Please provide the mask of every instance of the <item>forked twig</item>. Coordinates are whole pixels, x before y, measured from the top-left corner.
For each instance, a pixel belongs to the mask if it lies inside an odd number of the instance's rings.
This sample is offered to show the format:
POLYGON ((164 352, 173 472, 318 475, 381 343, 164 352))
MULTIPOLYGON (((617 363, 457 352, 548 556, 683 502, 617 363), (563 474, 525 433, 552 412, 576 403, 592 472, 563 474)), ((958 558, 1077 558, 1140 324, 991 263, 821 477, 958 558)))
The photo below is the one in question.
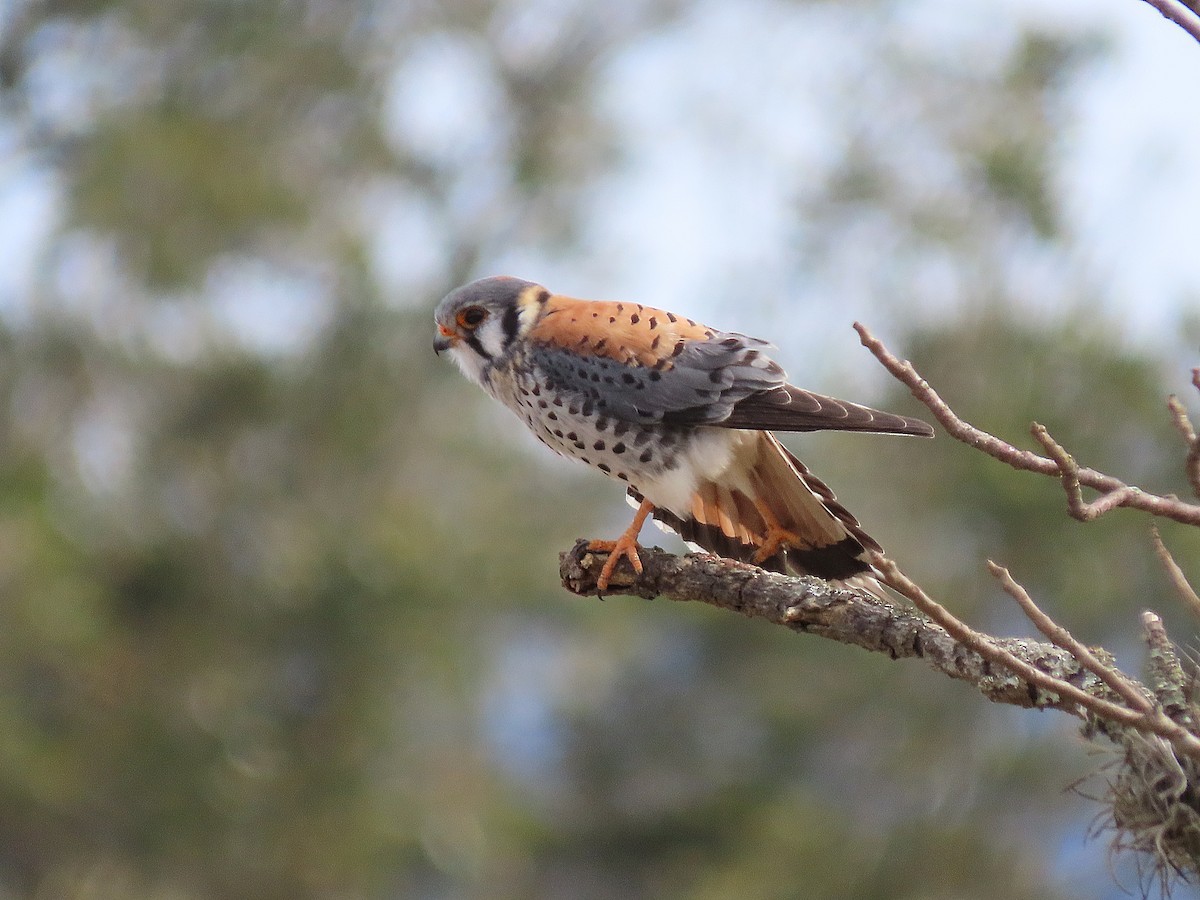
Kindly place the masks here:
POLYGON ((1030 471, 1062 479, 1075 518, 1090 519, 1119 507, 1136 509, 1194 526, 1200 526, 1200 505, 1188 503, 1176 497, 1157 495, 1132 486, 1114 477, 1077 464, 1063 448, 1051 439, 1045 429, 1035 425, 1034 434, 1052 456, 1046 457, 1017 447, 966 422, 955 413, 910 363, 895 356, 862 323, 855 323, 854 327, 864 345, 892 375, 907 386, 916 399, 923 403, 951 436, 1018 470, 1030 471), (1078 491, 1082 486, 1097 490, 1103 496, 1091 503, 1084 503, 1078 491))

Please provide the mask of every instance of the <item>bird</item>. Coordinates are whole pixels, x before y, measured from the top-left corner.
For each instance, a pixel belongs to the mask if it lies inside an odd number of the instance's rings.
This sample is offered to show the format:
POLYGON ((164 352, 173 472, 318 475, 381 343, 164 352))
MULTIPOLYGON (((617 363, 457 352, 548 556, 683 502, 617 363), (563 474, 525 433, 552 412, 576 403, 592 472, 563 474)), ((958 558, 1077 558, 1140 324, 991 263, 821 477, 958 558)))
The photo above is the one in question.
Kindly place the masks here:
POLYGON ((490 276, 465 284, 446 295, 435 308, 434 353, 448 353, 464 375, 521 418, 540 441, 559 454, 584 463, 623 483, 636 512, 630 525, 616 540, 591 540, 589 550, 610 552, 597 580, 597 592, 606 592, 619 560, 627 559, 636 573, 643 572, 638 536, 648 516, 695 548, 775 572, 809 575, 878 593, 870 555, 883 551, 828 487, 779 441, 773 432, 847 431, 933 437, 928 423, 823 395, 791 385, 766 340, 713 328, 672 312, 628 302, 580 299, 553 293, 540 284, 510 276, 490 276))

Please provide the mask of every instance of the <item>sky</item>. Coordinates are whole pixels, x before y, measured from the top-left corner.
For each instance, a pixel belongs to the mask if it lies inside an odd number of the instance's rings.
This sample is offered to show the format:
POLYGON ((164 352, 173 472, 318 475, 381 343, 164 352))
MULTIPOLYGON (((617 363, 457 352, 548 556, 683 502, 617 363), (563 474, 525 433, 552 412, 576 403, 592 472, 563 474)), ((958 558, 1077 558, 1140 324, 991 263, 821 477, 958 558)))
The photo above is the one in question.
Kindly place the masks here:
MULTIPOLYGON (((1195 115, 1195 85, 1200 84, 1200 47, 1186 33, 1137 0, 917 0, 894 6, 883 21, 858 29, 846 26, 855 11, 824 4, 798 10, 780 0, 751 0, 737 5, 705 0, 689 6, 676 26, 635 42, 612 57, 602 71, 598 99, 620 137, 622 162, 595 183, 586 198, 584 253, 564 259, 526 248, 508 247, 487 264, 580 296, 618 297, 723 319, 717 325, 750 331, 785 312, 802 312, 805 327, 840 327, 851 345, 850 319, 892 323, 895 316, 944 315, 963 302, 962 288, 942 290, 936 265, 902 310, 882 308, 870 271, 843 265, 836 281, 799 283, 794 269, 795 203, 820 188, 844 150, 846 85, 856 86, 850 101, 895 111, 905 99, 871 80, 873 54, 896 47, 939 64, 976 66, 986 78, 1029 26, 1070 35, 1098 34, 1111 48, 1062 91, 1054 175, 1070 237, 1069 265, 1082 266, 1104 290, 1097 293, 1135 339, 1153 341, 1177 328, 1181 310, 1200 307, 1200 258, 1195 239, 1200 189, 1200 116, 1195 115), (728 312, 742 289, 767 302, 734 323, 728 312)), ((482 128, 497 90, 466 46, 449 39, 405 60, 396 73, 385 113, 391 128, 432 159, 473 154, 471 170, 483 173, 501 135, 482 128)), ((0 119, 0 314, 18 319, 29 311, 31 291, 61 209, 63 187, 0 119)), ((267 353, 287 349, 287 334, 310 335, 320 324, 324 285, 230 260, 221 262, 205 287, 233 336, 267 353), (278 315, 286 298, 295 318, 278 315)), ((375 232, 376 276, 399 297, 436 270, 449 237, 420 199, 372 185, 360 200, 364 218, 375 232)), ((1054 306, 1053 268, 1031 258, 1026 266, 1034 305, 1054 306)), ((41 90, 61 113, 82 104, 66 83, 55 89, 53 73, 40 74, 41 90)), ((78 84, 75 69, 65 66, 62 79, 78 84)))

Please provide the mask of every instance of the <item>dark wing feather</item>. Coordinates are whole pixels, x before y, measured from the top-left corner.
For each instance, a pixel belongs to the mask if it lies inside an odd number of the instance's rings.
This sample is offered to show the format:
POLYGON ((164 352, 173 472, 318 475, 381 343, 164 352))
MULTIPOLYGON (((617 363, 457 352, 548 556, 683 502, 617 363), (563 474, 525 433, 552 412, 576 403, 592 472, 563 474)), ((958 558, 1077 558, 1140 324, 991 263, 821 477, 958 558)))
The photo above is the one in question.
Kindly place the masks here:
POLYGON ((734 405, 729 416, 719 423, 723 427, 799 432, 830 430, 899 434, 933 437, 933 428, 922 420, 885 412, 812 392, 788 384, 778 388, 749 395, 734 405))

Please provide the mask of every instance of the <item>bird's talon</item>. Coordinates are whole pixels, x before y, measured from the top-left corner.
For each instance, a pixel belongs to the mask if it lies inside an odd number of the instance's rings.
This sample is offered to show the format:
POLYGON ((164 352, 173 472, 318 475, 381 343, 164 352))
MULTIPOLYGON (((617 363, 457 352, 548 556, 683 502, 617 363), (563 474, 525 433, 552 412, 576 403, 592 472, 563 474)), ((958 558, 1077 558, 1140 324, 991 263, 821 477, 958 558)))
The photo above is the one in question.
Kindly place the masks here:
POLYGON ((640 549, 636 541, 623 536, 617 540, 600 540, 589 542, 588 551, 609 552, 609 557, 605 562, 597 579, 597 587, 600 592, 606 590, 619 562, 623 558, 627 558, 637 574, 643 573, 643 566, 639 554, 640 549))
POLYGON ((767 533, 763 538, 763 542, 752 558, 752 564, 758 565, 775 555, 783 545, 803 546, 802 541, 798 535, 781 527, 776 523, 769 521, 767 533))

